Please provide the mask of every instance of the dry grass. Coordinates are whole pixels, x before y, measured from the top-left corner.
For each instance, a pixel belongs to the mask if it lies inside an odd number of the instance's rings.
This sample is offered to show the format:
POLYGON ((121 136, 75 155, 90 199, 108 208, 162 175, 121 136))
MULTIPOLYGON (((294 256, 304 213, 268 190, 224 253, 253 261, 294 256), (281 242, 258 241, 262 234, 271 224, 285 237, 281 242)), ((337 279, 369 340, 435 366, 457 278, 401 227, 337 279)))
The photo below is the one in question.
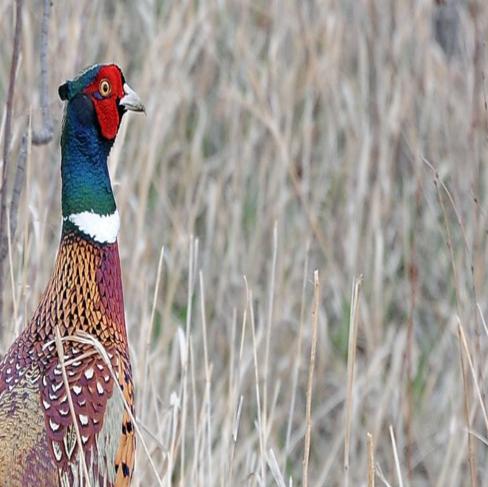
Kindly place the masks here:
MULTIPOLYGON (((488 12, 482 0, 460 3, 457 20, 457 39, 448 57, 435 40, 436 2, 428 0, 165 1, 111 2, 82 0, 54 3, 50 26, 50 105, 54 117, 56 140, 47 146, 30 148, 17 230, 6 265, 6 337, 2 350, 30 317, 52 269, 60 230, 59 134, 63 107, 56 94, 58 84, 92 62, 115 61, 123 67, 128 80, 146 102, 147 117, 126 116, 111 158, 111 169, 122 222, 120 241, 127 315, 137 395, 137 414, 142 434, 164 486, 302 485, 307 401, 311 397, 311 442, 308 469, 308 486, 363 485, 447 486, 488 485, 485 408, 488 341, 484 317, 487 311, 488 279, 485 71, 488 12), (320 296, 313 391, 308 394, 315 268, 320 273, 320 296), (354 363, 348 362, 350 314, 358 327, 354 363), (351 285, 362 274, 361 294, 351 314, 351 285)), ((40 126, 38 57, 41 1, 28 0, 24 5, 23 40, 14 107, 12 154, 18 152, 27 115, 32 112, 34 128, 40 126)), ((0 1, 0 98, 4 107, 13 33, 13 2, 0 1)), ((158 485, 143 448, 139 447, 134 485, 158 485)))

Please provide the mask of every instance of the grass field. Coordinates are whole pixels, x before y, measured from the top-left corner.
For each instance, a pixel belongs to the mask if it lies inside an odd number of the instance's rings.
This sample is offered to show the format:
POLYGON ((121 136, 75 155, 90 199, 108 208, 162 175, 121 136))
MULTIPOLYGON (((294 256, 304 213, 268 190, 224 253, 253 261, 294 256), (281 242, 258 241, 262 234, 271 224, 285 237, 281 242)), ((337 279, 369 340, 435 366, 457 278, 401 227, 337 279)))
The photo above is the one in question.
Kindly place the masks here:
MULTIPOLYGON (((63 105, 57 96, 57 85, 94 62, 117 62, 146 105, 147 117, 126 116, 111 156, 110 167, 122 223, 119 242, 140 429, 134 486, 201 486, 465 486, 488 485, 488 418, 486 407, 488 354, 487 139, 486 85, 488 9, 481 0, 451 1, 442 8, 432 0, 200 0, 80 1, 54 2, 49 27, 49 105, 54 121, 55 139, 47 145, 29 147, 25 182, 19 204, 18 228, 5 263, 2 353, 30 317, 52 269, 60 234, 60 131, 63 105)), ((10 182, 29 113, 35 130, 39 125, 39 42, 42 1, 24 1, 22 45, 15 92, 10 182)), ((0 93, 3 126, 14 26, 13 1, 0 0, 0 93)))

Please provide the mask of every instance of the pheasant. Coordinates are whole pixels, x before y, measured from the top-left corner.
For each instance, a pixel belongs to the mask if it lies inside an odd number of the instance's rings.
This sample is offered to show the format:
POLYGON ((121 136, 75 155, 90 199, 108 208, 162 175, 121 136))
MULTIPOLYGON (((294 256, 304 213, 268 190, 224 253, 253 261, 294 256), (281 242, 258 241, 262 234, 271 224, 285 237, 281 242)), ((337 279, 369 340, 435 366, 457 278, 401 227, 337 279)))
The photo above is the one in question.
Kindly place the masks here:
POLYGON ((125 111, 145 111, 139 97, 127 84, 119 67, 111 64, 91 66, 74 79, 63 84, 58 89, 60 98, 66 102, 61 141, 62 211, 62 234, 54 270, 32 319, 14 342, 0 363, 0 487, 57 486, 130 486, 134 466, 135 446, 133 388, 124 313, 123 295, 117 239, 120 222, 108 171, 107 160, 125 111))

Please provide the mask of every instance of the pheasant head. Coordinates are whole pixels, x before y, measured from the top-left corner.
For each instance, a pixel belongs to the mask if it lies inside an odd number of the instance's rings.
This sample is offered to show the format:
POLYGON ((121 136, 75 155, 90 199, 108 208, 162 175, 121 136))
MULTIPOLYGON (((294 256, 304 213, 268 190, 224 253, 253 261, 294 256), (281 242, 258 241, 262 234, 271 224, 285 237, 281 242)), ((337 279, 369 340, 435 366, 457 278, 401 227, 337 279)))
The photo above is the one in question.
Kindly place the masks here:
POLYGON ((87 116, 84 121, 91 121, 94 112, 102 136, 108 140, 113 140, 117 133, 123 114, 128 110, 140 112, 144 111, 144 107, 136 93, 129 87, 119 67, 114 64, 109 65, 95 65, 88 68, 73 80, 67 81, 58 88, 59 95, 62 100, 68 100, 69 104, 81 104, 77 111, 81 111, 87 116))

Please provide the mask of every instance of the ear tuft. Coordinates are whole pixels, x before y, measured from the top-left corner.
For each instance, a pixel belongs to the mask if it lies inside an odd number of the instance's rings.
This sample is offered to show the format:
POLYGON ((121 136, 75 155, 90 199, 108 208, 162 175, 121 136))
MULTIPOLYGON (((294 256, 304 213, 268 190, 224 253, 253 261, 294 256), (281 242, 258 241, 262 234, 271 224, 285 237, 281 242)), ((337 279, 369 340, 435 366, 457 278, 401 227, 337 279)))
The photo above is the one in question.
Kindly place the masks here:
POLYGON ((59 96, 61 100, 66 100, 68 99, 69 91, 69 83, 68 81, 63 84, 59 86, 58 91, 59 96))

